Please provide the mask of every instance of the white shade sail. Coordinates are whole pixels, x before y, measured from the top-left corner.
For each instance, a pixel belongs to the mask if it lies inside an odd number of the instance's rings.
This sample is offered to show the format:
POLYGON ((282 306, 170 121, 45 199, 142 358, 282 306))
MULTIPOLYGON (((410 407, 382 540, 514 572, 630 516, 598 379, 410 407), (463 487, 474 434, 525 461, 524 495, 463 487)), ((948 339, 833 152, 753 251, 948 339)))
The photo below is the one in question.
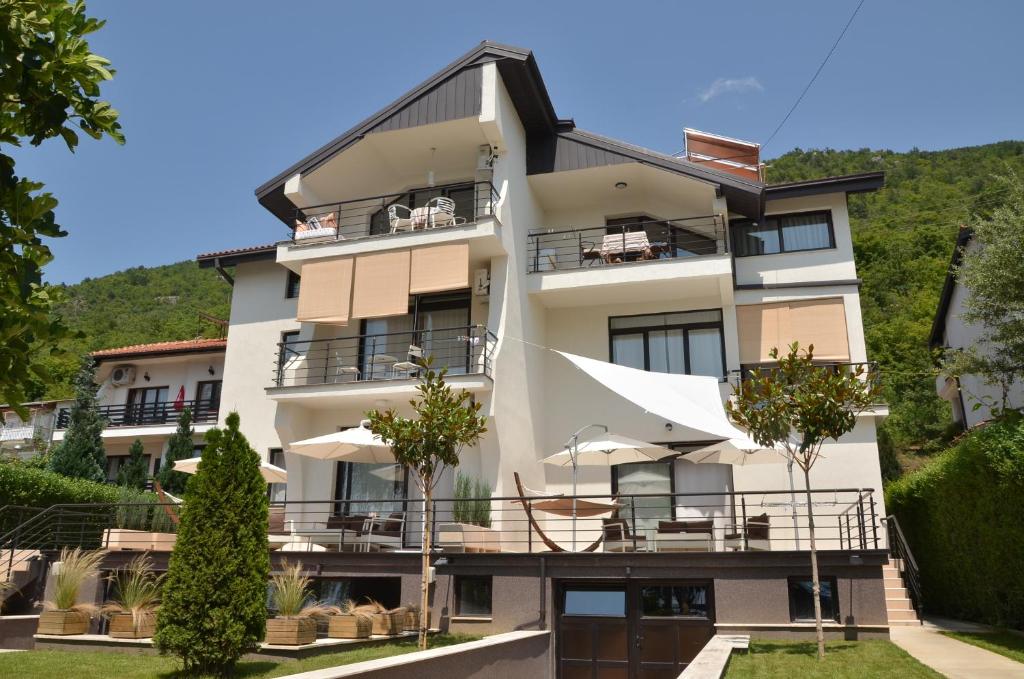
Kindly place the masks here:
POLYGON ((616 434, 606 433, 578 443, 575 451, 571 451, 567 448, 543 459, 542 463, 560 466, 572 466, 573 452, 578 466, 609 466, 637 462, 650 462, 676 454, 671 449, 616 434))
POLYGON ((683 455, 682 458, 694 463, 713 463, 740 466, 766 464, 779 464, 786 463, 787 459, 781 451, 773 448, 765 449, 749 438, 745 437, 741 439, 729 439, 712 444, 683 455))
POLYGON ((395 459, 390 447, 387 443, 365 426, 365 420, 361 426, 291 443, 288 450, 292 453, 323 460, 339 460, 364 463, 394 463, 395 459))
POLYGON ((731 423, 726 414, 719 386, 719 380, 714 377, 657 373, 617 365, 564 352, 556 351, 605 387, 650 413, 686 428, 695 439, 704 438, 745 439, 747 435, 731 423))
MULTIPOLYGON (((266 462, 261 462, 260 467, 260 472, 263 478, 269 483, 287 483, 287 473, 284 469, 266 462)), ((191 474, 197 473, 199 464, 203 458, 195 457, 175 461, 171 467, 176 471, 191 474)))

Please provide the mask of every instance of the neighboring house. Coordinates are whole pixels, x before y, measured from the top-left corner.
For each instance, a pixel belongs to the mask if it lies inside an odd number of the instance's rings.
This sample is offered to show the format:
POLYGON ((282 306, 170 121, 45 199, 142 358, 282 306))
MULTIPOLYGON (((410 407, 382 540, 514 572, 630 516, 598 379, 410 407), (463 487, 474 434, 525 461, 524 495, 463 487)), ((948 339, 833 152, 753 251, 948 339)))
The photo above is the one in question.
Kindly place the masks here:
MULTIPOLYGON (((96 376, 98 391, 99 413, 108 420, 102 436, 107 457, 106 475, 109 482, 116 481, 119 469, 129 458, 129 449, 135 438, 142 441, 150 475, 158 471, 170 436, 175 432, 179 415, 185 407, 192 411, 196 455, 202 448, 203 434, 216 424, 219 418, 226 343, 225 339, 197 339, 154 343, 100 350, 92 353, 97 365, 96 376)), ((64 401, 58 410, 54 442, 63 440, 70 417, 70 402, 64 401)))
POLYGON ((26 402, 23 406, 30 413, 25 420, 8 405, 0 405, 0 417, 3 421, 0 425, 0 454, 14 456, 26 459, 44 453, 50 444, 55 426, 57 401, 26 402))
MULTIPOLYGON (((979 246, 970 227, 961 227, 940 297, 939 306, 933 323, 929 344, 932 349, 940 349, 944 352, 959 351, 973 347, 984 353, 986 345, 980 341, 984 333, 984 327, 967 323, 961 318, 969 291, 957 278, 956 270, 961 264, 964 253, 979 246)), ((970 374, 954 378, 939 374, 936 380, 936 389, 939 396, 950 403, 954 421, 965 430, 992 418, 990 406, 1003 407, 1002 388, 988 383, 981 376, 970 374)), ((1012 408, 1024 408, 1024 386, 1018 381, 1011 385, 1008 395, 1008 406, 1012 408)))

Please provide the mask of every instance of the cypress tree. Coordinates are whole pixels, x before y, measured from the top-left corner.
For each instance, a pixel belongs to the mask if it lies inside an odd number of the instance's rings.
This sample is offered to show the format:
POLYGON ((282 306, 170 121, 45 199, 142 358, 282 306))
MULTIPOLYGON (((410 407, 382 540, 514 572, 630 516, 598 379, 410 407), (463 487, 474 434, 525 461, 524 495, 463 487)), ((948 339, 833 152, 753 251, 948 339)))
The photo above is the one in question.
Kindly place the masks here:
POLYGON ((135 439, 131 445, 129 450, 130 456, 128 461, 120 468, 117 479, 118 485, 143 490, 145 486, 148 473, 147 465, 144 455, 144 448, 141 440, 135 439))
POLYGON ((171 469, 174 462, 181 459, 187 459, 193 457, 195 448, 193 440, 192 418, 190 408, 184 408, 178 418, 176 431, 168 440, 167 450, 164 461, 157 475, 157 480, 165 491, 179 496, 184 494, 191 475, 171 469))
POLYGON ((226 428, 208 431, 201 463, 188 488, 183 506, 176 544, 170 558, 154 640, 161 653, 176 655, 182 660, 186 674, 229 675, 242 655, 257 649, 265 634, 269 569, 267 486, 259 471, 260 458, 240 432, 238 413, 233 412, 227 417, 226 428))
POLYGON ((70 422, 63 441, 51 453, 49 461, 50 470, 65 476, 100 482, 106 481, 106 456, 101 434, 107 422, 99 415, 96 395, 98 387, 95 383, 95 364, 91 356, 84 356, 73 382, 75 398, 70 411, 70 422))

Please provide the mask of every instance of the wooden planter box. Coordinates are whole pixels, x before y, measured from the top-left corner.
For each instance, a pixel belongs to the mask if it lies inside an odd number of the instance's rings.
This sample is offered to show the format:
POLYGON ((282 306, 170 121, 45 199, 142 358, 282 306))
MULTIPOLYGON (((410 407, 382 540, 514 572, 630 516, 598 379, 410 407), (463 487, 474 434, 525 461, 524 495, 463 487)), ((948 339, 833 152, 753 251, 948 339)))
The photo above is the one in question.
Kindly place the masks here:
MULTIPOLYGON (((404 631, 409 632, 418 632, 420 624, 420 615, 419 611, 413 610, 407 610, 404 619, 404 631)), ((430 615, 428 611, 427 618, 427 626, 429 629, 430 621, 430 615)))
POLYGON ((332 615, 329 619, 327 636, 330 638, 359 639, 370 637, 373 627, 371 618, 365 616, 345 615, 332 615))
POLYGON ((75 635, 89 633, 90 615, 84 612, 69 610, 48 610, 40 613, 37 634, 60 635, 75 635))
POLYGON ((105 529, 103 536, 103 544, 106 549, 113 551, 133 550, 140 551, 152 551, 167 552, 172 551, 176 542, 176 533, 168 533, 151 532, 128 529, 105 529))
POLYGON ((302 618, 275 617, 267 621, 266 630, 266 643, 273 645, 288 645, 295 646, 315 643, 316 638, 316 620, 308 617, 302 618))
POLYGON ((136 630, 131 613, 120 613, 109 616, 108 635, 113 638, 135 639, 146 638, 151 638, 155 632, 155 615, 148 616, 148 620, 143 621, 136 630))
POLYGON ((403 633, 405 622, 405 612, 403 609, 393 612, 372 614, 372 633, 375 635, 397 635, 403 633))

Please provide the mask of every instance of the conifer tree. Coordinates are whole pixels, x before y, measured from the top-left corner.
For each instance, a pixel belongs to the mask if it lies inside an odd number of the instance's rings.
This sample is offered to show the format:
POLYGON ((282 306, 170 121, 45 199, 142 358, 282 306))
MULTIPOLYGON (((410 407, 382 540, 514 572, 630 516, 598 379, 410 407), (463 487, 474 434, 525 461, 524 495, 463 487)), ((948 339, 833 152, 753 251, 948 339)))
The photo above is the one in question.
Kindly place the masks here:
POLYGON ((267 486, 259 471, 260 458, 239 430, 239 415, 233 411, 226 419, 226 428, 208 431, 202 459, 186 493, 174 550, 171 554, 154 641, 162 653, 179 656, 189 677, 195 674, 230 675, 239 657, 257 649, 265 634, 269 569, 267 486))
POLYGON ((50 470, 65 476, 103 482, 106 478, 106 455, 101 435, 106 423, 104 418, 98 412, 96 395, 97 389, 95 382, 95 364, 91 356, 84 356, 73 383, 75 396, 70 412, 70 421, 64 439, 54 450, 50 456, 49 463, 50 470))
POLYGON ((129 451, 129 460, 119 469, 117 482, 119 486, 124 486, 141 490, 145 488, 146 481, 148 474, 147 464, 144 455, 144 448, 141 440, 135 439, 131 445, 129 451))
POLYGON ((168 440, 167 450, 164 461, 157 475, 157 480, 165 491, 179 496, 184 494, 190 475, 185 473, 173 470, 173 463, 178 460, 194 457, 195 446, 193 442, 194 431, 192 427, 192 416, 189 408, 184 408, 179 416, 175 433, 168 440))

